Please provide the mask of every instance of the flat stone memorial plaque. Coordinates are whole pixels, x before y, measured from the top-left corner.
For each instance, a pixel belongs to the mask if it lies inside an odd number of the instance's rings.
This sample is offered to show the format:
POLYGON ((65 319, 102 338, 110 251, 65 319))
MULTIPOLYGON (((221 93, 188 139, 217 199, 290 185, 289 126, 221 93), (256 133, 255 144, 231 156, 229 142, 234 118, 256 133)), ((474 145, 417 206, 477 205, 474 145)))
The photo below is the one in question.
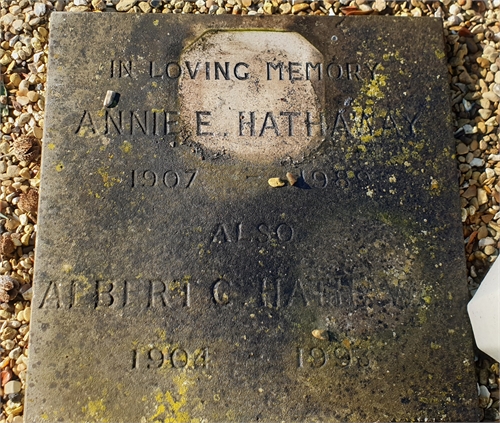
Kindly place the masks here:
POLYGON ((53 13, 52 18, 40 212, 25 421, 70 423, 383 421, 478 420, 470 329, 466 317, 467 292, 444 49, 440 20, 381 17, 260 17, 53 13))

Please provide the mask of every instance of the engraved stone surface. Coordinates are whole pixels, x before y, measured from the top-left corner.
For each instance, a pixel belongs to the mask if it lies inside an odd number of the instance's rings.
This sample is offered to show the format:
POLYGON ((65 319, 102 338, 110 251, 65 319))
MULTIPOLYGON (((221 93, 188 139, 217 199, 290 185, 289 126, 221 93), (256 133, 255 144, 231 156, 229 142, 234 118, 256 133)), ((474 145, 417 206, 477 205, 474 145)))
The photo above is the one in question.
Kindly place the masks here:
POLYGON ((471 337, 465 309, 467 298, 464 262, 442 30, 439 20, 400 18, 228 17, 52 13, 48 91, 27 395, 25 421, 79 423, 345 421, 478 421, 471 337))

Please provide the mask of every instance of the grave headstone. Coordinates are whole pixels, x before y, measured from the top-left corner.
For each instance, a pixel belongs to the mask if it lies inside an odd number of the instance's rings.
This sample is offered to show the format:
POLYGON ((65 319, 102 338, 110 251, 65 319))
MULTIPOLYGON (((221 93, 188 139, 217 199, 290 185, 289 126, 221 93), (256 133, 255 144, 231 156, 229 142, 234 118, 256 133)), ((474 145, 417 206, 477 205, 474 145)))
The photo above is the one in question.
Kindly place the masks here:
POLYGON ((281 421, 369 421, 478 420, 471 336, 466 314, 467 292, 442 28, 440 20, 381 17, 260 17, 53 13, 51 20, 50 57, 28 382, 25 419, 29 422, 103 423, 281 421))

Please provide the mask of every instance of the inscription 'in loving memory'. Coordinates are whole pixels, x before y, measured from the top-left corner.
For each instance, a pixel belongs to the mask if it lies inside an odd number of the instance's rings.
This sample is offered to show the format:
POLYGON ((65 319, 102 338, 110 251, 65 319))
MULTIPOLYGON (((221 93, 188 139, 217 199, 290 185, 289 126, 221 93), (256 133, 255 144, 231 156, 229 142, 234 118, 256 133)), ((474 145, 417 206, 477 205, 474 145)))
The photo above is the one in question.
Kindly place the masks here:
MULTIPOLYGON (((168 61, 161 63, 154 61, 140 63, 130 60, 112 60, 109 65, 110 73, 110 78, 133 78, 143 73, 146 68, 150 78, 157 78, 175 80, 183 76, 193 79, 213 80, 217 81, 230 80, 245 81, 252 77, 252 66, 245 62, 222 62, 216 61, 212 62, 168 61)), ((380 63, 369 64, 353 63, 338 63, 334 62, 324 63, 273 61, 275 62, 265 62, 264 69, 258 69, 260 75, 263 71, 267 80, 287 80, 291 81, 310 80, 322 80, 326 78, 334 80, 356 80, 375 79, 376 71, 381 67, 380 63)))

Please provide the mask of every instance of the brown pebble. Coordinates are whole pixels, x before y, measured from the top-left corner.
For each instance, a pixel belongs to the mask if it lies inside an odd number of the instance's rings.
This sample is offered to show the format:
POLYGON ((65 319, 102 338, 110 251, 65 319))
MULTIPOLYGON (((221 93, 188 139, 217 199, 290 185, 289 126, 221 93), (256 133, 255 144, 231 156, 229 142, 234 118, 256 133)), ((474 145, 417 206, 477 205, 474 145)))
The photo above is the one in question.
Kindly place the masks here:
POLYGON ((7 368, 7 369, 2 370, 1 375, 1 385, 3 386, 12 379, 12 373, 11 369, 7 368))
POLYGON ((2 236, 0 239, 0 254, 3 256, 10 256, 16 249, 16 247, 13 242, 10 236, 2 236))
POLYGON ((286 175, 286 177, 291 186, 295 185, 297 182, 297 177, 291 173, 289 172, 287 172, 286 175))
POLYGON ((471 186, 467 188, 467 190, 461 196, 467 199, 470 199, 476 196, 477 192, 477 188, 476 185, 471 185, 471 186))
POLYGON ((307 3, 300 3, 292 6, 292 14, 296 14, 309 8, 309 4, 307 3))

